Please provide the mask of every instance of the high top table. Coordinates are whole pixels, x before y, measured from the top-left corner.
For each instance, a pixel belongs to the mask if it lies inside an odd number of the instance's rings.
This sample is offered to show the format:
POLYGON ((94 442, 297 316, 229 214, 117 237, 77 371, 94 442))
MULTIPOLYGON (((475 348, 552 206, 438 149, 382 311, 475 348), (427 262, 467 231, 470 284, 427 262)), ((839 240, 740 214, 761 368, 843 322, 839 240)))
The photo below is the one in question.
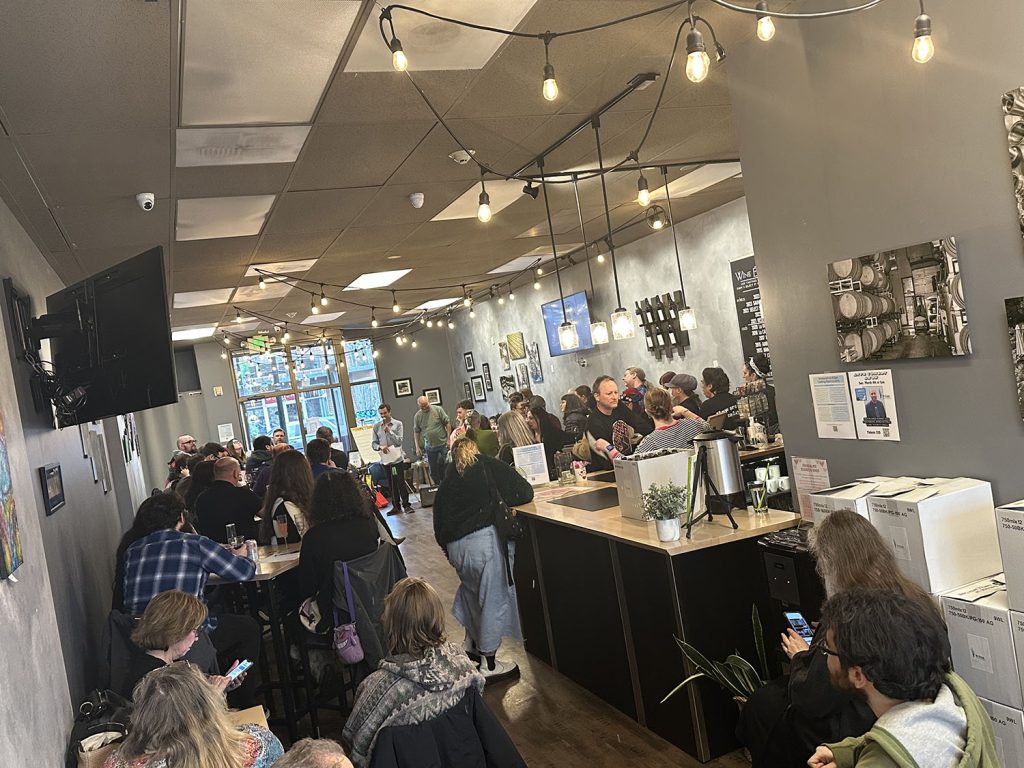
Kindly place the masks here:
MULTIPOLYGON (((527 523, 528 535, 516 545, 516 584, 526 650, 668 741, 704 762, 738 748, 734 734, 737 705, 711 681, 697 680, 663 704, 659 701, 694 670, 688 668, 673 637, 684 639, 714 661, 737 651, 757 666, 751 626, 752 604, 765 616, 770 607, 766 579, 755 539, 767 533, 798 525, 800 516, 786 512, 733 511, 739 529, 733 530, 724 515, 695 525, 691 539, 665 543, 658 541, 654 523, 624 518, 617 505, 592 512, 558 504, 560 499, 615 485, 590 479, 572 486, 537 487, 533 502, 515 507, 527 523)), ((773 637, 765 637, 769 659, 776 644, 773 637)))

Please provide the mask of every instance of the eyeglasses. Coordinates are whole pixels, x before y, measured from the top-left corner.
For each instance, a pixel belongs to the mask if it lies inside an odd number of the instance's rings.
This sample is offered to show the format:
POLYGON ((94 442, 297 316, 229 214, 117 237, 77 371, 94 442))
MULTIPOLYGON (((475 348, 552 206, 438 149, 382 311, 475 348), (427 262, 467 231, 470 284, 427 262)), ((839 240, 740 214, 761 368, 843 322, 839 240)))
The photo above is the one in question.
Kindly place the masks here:
POLYGON ((824 655, 829 656, 833 656, 840 660, 842 659, 842 655, 838 652, 831 649, 823 642, 818 646, 824 655))

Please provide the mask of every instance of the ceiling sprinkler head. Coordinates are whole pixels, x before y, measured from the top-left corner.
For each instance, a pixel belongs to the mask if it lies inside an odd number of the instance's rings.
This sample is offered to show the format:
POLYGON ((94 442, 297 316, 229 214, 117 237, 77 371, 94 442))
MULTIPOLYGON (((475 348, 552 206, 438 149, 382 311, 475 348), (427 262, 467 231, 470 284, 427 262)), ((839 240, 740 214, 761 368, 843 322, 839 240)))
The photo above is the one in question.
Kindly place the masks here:
POLYGON ((418 209, 423 206, 425 197, 423 192, 414 192, 409 195, 409 199, 411 204, 413 208, 418 209))
POLYGON ((448 155, 450 159, 459 165, 465 165, 470 161, 475 154, 475 150, 471 149, 467 150, 460 149, 453 152, 448 155))

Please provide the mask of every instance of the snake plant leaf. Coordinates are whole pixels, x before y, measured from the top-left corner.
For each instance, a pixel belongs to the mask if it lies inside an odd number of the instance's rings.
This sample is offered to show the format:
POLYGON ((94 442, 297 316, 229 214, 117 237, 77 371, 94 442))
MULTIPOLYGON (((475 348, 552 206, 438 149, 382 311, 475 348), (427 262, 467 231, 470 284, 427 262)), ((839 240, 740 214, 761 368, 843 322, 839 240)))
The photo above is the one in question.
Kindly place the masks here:
POLYGON ((755 647, 761 669, 761 680, 767 680, 769 676, 766 653, 763 634, 763 628, 756 603, 752 607, 751 621, 755 647))
POLYGON ((698 672, 686 678, 663 698, 660 703, 664 703, 666 701, 692 681, 699 678, 708 677, 702 672, 698 672))

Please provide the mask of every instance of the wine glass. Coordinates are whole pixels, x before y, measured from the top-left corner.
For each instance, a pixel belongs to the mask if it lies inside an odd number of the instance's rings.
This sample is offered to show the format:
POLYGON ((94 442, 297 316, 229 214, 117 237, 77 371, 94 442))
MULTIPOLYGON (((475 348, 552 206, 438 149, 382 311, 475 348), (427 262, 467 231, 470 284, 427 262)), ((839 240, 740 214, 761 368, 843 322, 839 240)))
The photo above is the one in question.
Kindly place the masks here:
POLYGON ((244 543, 244 537, 237 534, 236 524, 226 524, 226 540, 231 548, 236 548, 240 546, 244 543))

